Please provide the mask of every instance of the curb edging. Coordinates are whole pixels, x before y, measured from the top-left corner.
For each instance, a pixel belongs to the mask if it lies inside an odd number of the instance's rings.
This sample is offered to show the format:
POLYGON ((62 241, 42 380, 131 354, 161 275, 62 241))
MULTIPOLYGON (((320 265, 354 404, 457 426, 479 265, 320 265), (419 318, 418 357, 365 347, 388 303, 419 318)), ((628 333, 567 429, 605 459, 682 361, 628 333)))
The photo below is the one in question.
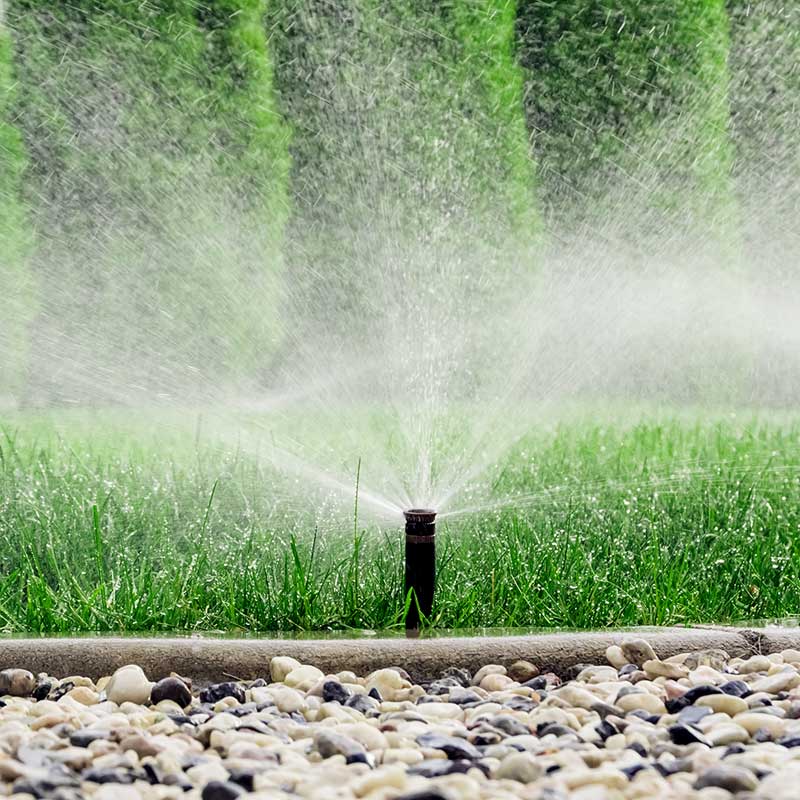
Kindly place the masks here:
POLYGON ((625 637, 636 636, 647 639, 661 659, 684 652, 711 649, 723 649, 732 657, 745 657, 758 652, 773 652, 791 648, 800 649, 800 628, 773 626, 762 628, 735 628, 723 626, 698 626, 630 629, 623 631, 542 634, 492 637, 285 640, 281 639, 228 639, 204 637, 145 638, 121 637, 0 639, 0 669, 19 667, 60 677, 84 675, 94 679, 113 673, 119 666, 137 662, 154 681, 174 671, 200 682, 212 682, 230 678, 245 680, 268 676, 270 658, 280 655, 293 657, 301 662, 313 664, 329 674, 349 669, 362 676, 380 667, 403 667, 416 682, 437 678, 447 667, 462 667, 473 671, 490 662, 508 665, 521 658, 533 662, 542 671, 569 677, 576 664, 604 664, 606 647, 621 643, 625 637))

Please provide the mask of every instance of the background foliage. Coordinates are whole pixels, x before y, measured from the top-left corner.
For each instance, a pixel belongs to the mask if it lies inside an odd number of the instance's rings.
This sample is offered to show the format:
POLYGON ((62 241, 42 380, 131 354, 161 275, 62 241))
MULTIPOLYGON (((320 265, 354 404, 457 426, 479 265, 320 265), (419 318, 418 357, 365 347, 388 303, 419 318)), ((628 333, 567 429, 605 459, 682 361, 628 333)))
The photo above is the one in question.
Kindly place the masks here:
POLYGON ((30 231, 21 192, 26 160, 22 139, 13 119, 11 109, 15 100, 17 89, 12 63, 12 40, 7 30, 0 26, 0 285, 6 306, 4 314, 0 316, 0 389, 0 401, 19 392, 28 355, 28 329, 36 304, 35 286, 29 265, 30 231))
POLYGON ((172 397, 191 387, 257 378, 280 346, 279 329, 304 341, 308 306, 358 310, 366 323, 381 312, 370 303, 370 281, 384 280, 387 272, 478 262, 487 274, 512 258, 534 260, 544 232, 569 223, 571 233, 603 232, 647 257, 650 232, 681 246, 692 236, 698 251, 739 261, 743 235, 753 253, 765 245, 783 263, 793 253, 784 221, 797 216, 797 98, 800 94, 799 10, 779 0, 558 0, 162 0, 73 1, 9 0, 0 43, 0 271, 8 312, 0 323, 0 394, 29 400, 98 398, 98 385, 119 387, 111 401, 157 390, 172 397), (750 198, 770 196, 770 208, 756 207, 750 198))
POLYGON ((272 107, 271 70, 257 2, 218 3, 200 8, 193 0, 52 3, 41 0, 16 0, 9 5, 8 22, 13 32, 19 88, 11 112, 30 155, 22 189, 31 210, 36 242, 33 263, 42 280, 41 313, 37 320, 28 391, 68 399, 97 398, 98 385, 112 383, 130 393, 156 385, 165 390, 203 377, 250 372, 274 334, 275 309, 288 163, 286 129, 272 107), (95 369, 115 380, 98 382, 95 369))
POLYGON ((559 215, 596 225, 614 223, 630 227, 629 233, 646 240, 648 233, 662 233, 665 221, 691 232, 692 227, 715 230, 719 239, 729 239, 733 206, 730 173, 732 155, 728 126, 728 23, 723 0, 620 0, 560 0, 556 3, 521 0, 517 19, 520 59, 526 71, 525 105, 541 182, 540 197, 550 216, 559 215))

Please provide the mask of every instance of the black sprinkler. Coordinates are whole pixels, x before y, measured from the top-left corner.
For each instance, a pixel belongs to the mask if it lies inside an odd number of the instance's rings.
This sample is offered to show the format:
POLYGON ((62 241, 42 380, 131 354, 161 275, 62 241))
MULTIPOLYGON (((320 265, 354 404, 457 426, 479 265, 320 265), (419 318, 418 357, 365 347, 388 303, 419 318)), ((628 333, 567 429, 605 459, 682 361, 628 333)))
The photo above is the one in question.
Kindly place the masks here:
POLYGON ((406 535, 405 546, 405 597, 412 589, 411 602, 405 622, 406 629, 419 629, 420 616, 430 617, 432 609, 436 569, 435 560, 435 524, 436 512, 429 509, 409 509, 403 513, 406 520, 405 531, 406 535))

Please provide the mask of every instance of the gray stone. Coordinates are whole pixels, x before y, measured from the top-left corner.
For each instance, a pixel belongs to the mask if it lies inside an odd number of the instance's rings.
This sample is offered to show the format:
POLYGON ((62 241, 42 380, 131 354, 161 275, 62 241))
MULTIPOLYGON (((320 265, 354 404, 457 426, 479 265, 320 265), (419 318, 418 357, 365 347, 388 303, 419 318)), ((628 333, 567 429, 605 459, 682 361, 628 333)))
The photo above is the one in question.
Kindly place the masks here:
POLYGON ((345 757, 346 763, 368 763, 367 753, 362 745, 350 737, 323 729, 314 736, 314 743, 317 750, 323 758, 329 758, 335 755, 341 755, 345 757))
POLYGON ((247 791, 236 784, 229 781, 217 781, 215 780, 208 783, 204 786, 201 795, 202 800, 235 800, 246 795, 247 791))
POLYGON ((428 733, 417 737, 416 741, 422 747, 441 750, 447 754, 448 758, 452 760, 467 759, 477 759, 481 757, 480 752, 466 740, 450 736, 445 736, 434 733, 428 733))
POLYGON ((703 772, 693 785, 696 790, 708 787, 717 787, 728 791, 734 794, 745 791, 752 791, 758 788, 759 781, 752 772, 745 768, 734 766, 720 765, 709 768, 703 772))
POLYGON ((623 654, 627 661, 640 667, 647 661, 656 661, 657 657, 651 645, 645 639, 634 637, 624 639, 620 646, 623 654))

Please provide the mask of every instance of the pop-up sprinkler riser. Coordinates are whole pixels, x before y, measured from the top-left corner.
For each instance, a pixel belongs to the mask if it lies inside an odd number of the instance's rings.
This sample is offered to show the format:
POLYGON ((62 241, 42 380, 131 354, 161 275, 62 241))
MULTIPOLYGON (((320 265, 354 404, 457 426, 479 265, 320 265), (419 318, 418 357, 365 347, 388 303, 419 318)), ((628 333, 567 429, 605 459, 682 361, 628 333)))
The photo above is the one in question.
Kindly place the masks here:
POLYGON ((418 629, 420 622, 420 614, 425 617, 430 617, 433 603, 436 570, 435 557, 435 525, 436 511, 428 509, 409 509, 403 513, 406 519, 405 532, 405 597, 413 589, 411 604, 405 621, 406 629, 418 629))

